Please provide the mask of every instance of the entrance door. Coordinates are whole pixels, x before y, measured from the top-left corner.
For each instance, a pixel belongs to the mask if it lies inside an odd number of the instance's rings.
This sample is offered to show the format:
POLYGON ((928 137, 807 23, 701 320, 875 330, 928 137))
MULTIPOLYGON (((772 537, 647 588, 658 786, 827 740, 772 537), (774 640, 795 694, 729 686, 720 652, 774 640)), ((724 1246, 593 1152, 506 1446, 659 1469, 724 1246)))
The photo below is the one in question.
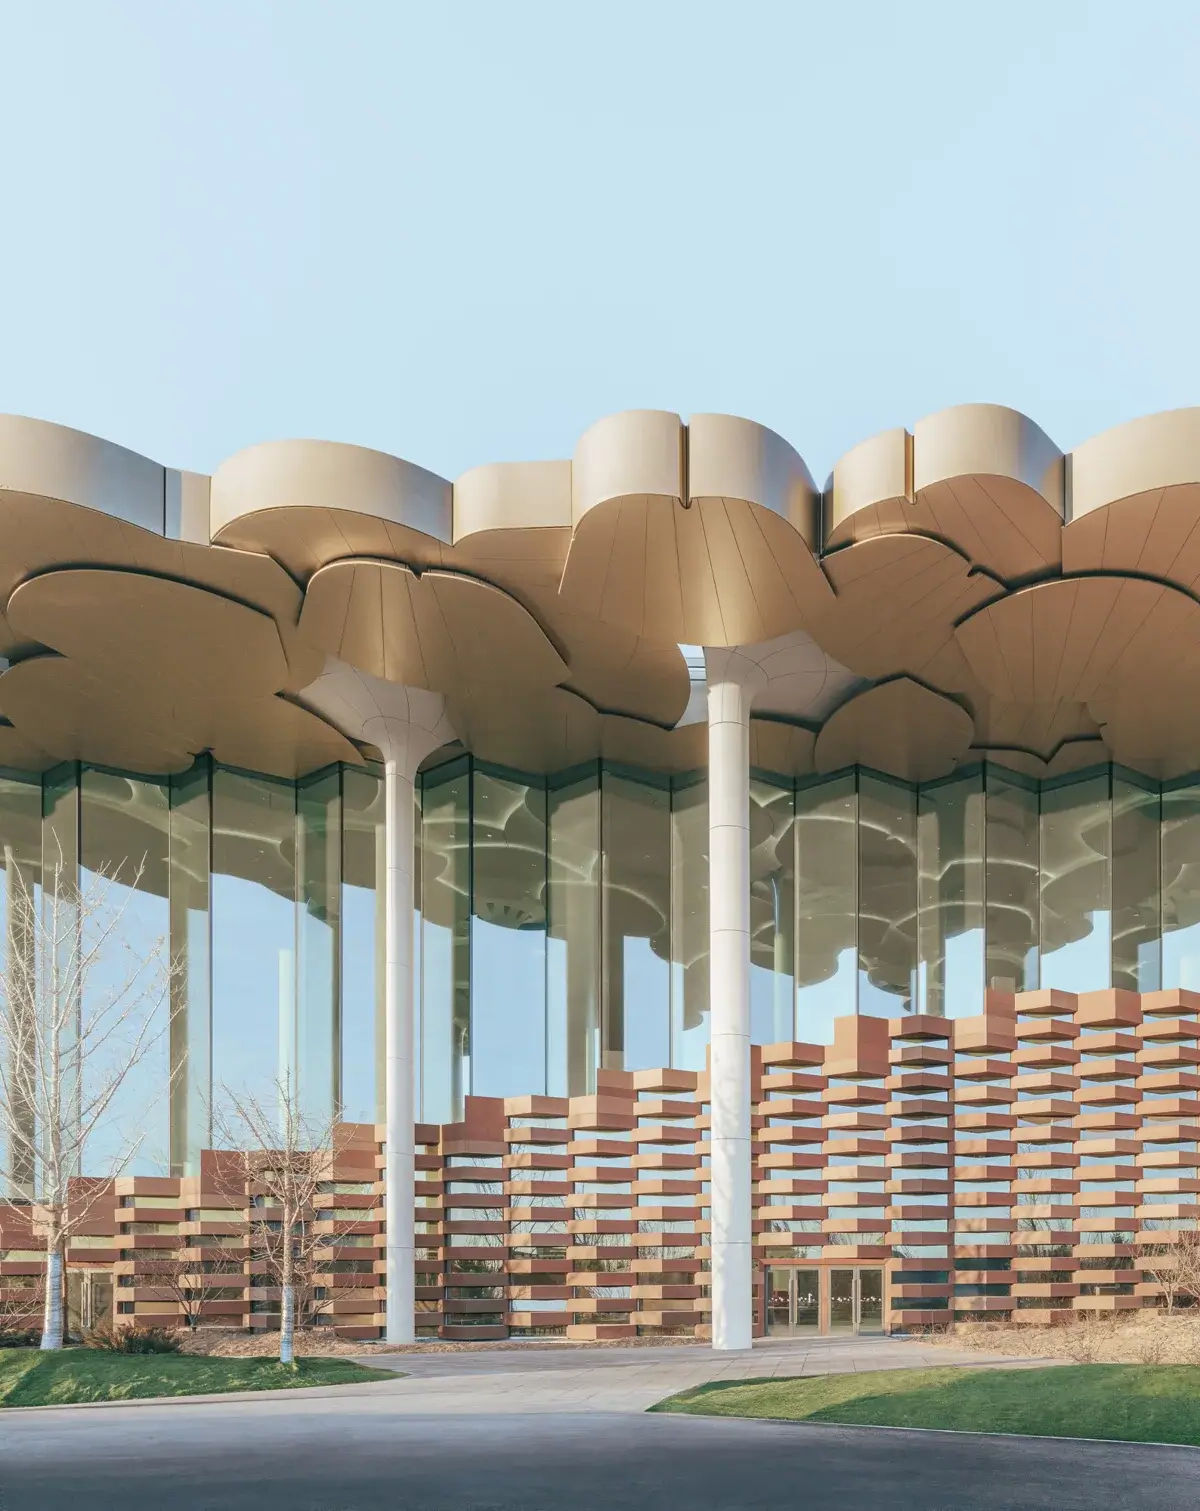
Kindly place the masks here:
POLYGON ((881 1267, 833 1268, 830 1273, 830 1333, 874 1332, 883 1330, 883 1271, 881 1267))
POLYGON ((794 1267, 773 1266, 768 1269, 766 1291, 766 1315, 767 1333, 771 1336, 790 1336, 818 1332, 820 1317, 820 1271, 816 1269, 798 1269, 794 1267))
POLYGON ((97 1269, 68 1269, 66 1273, 67 1291, 66 1326, 69 1335, 78 1336, 95 1327, 110 1324, 112 1316, 113 1291, 111 1274, 97 1269))

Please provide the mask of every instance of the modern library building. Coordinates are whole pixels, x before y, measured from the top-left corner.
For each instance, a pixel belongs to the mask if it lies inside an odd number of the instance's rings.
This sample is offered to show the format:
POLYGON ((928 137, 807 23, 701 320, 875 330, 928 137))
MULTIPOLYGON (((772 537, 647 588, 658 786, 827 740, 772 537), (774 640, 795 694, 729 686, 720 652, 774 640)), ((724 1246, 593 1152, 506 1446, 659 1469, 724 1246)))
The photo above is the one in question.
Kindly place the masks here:
MULTIPOLYGON (((81 1179, 97 1175, 129 1123, 141 1138, 66 1256, 75 1318, 172 1318, 152 1261, 165 1248, 234 1259, 206 1320, 236 1328, 278 1326, 279 1294, 255 1268, 246 1210, 218 1190, 217 1090, 288 1085, 311 1120, 341 1125, 337 1162, 311 1221, 330 1226, 320 1321, 356 1338, 693 1335, 735 1349, 764 1334, 899 1329, 998 1316, 1035 1322, 1157 1303, 1145 1256, 1195 1224, 1200 1198, 1200 409, 1139 418, 1066 453, 1022 414, 968 404, 868 439, 841 458, 822 489, 787 440, 740 417, 633 411, 598 421, 566 460, 481 465, 452 483, 400 458, 350 445, 297 440, 252 446, 202 477, 39 420, 0 418, 0 816, 7 975, 24 944, 12 900, 99 874, 124 891, 121 947, 171 958, 163 1031, 126 1080, 81 1179)), ((0 1295, 32 1283, 40 1263, 12 1154, 0 1148, 0 1295)))

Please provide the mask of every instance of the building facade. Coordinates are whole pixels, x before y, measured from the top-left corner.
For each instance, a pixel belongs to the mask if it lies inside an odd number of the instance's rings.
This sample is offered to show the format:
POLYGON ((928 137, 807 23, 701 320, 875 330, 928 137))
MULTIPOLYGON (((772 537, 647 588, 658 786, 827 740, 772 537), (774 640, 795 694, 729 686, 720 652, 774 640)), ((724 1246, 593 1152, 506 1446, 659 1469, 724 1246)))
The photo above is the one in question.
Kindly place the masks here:
MULTIPOLYGON (((0 828, 6 899, 104 875, 122 895, 120 947, 174 964, 160 1033, 129 1079, 81 1174, 105 1173, 131 1127, 140 1142, 71 1254, 80 1314, 168 1315, 149 1260, 168 1246, 226 1250, 243 1268, 211 1303, 213 1320, 270 1326, 278 1300, 255 1269, 244 1210, 212 1184, 221 1089, 289 1087, 313 1121, 341 1120, 347 1137, 317 1221, 331 1234, 321 1317, 358 1336, 695 1333, 743 1347, 754 1333, 909 1326, 997 1312, 1027 1318, 1153 1303, 1155 1250, 1196 1217, 1200 972, 1200 726, 1189 695, 1200 679, 1200 412, 1137 420, 1066 455, 1022 415, 968 405, 863 443, 819 491, 787 442, 747 420, 637 412, 599 422, 567 462, 484 466, 452 484, 381 453, 309 441, 252 447, 208 477, 172 472, 101 441, 34 421, 1 420, 0 828)), ((26 1283, 38 1264, 20 1205, 0 1210, 0 1285, 26 1283)), ((23 947, 8 912, 5 962, 23 947)))

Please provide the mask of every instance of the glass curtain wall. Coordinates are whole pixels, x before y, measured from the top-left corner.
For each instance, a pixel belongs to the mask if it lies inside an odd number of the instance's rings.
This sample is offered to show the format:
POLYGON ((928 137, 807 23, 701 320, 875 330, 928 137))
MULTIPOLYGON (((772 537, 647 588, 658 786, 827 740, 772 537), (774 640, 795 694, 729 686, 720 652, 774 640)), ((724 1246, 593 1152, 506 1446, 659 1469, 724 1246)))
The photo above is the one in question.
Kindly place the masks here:
MULTIPOLYGON (((341 829, 341 776, 335 768, 296 783, 295 870, 296 901, 295 932, 296 969, 294 999, 295 1081, 298 1109, 312 1128, 328 1127, 341 1104, 340 1073, 340 1001, 342 862, 341 829)), ((281 1022, 287 1019, 289 1004, 281 997, 281 1022)))
POLYGON ((790 783, 784 787, 752 775, 750 786, 750 889, 751 973, 750 987, 751 1039, 765 1044, 791 1041, 795 1035, 794 1025, 796 894, 794 815, 794 797, 790 783))
POLYGON ((1161 950, 1163 987, 1200 991, 1200 784, 1186 783, 1163 790, 1161 801, 1161 950))
MULTIPOLYGON (((340 1072, 343 1115, 348 1122, 382 1123, 385 1115, 384 1081, 384 921, 385 875, 383 784, 370 772, 347 768, 342 773, 341 944, 340 983, 340 1072)), ((419 895, 414 942, 421 940, 419 895)), ((415 866, 414 884, 419 888, 422 868, 415 866)), ((420 986, 419 960, 415 966, 415 980, 420 986)), ((415 832, 420 835, 419 812, 415 832)))
POLYGON ((983 777, 981 772, 924 787, 918 794, 918 1011, 935 1016, 953 1017, 977 1015, 983 1011, 985 968, 985 823, 983 777))
POLYGON ((707 783, 700 779, 676 785, 671 795, 670 836, 670 1065, 691 1070, 704 1070, 709 1036, 709 908, 707 783))
POLYGON ((472 832, 472 903, 470 949, 471 1007, 470 1041, 472 1093, 479 1095, 504 1096, 545 1093, 547 1088, 546 935, 547 829, 545 788, 476 766, 473 775, 472 832))
POLYGON ((83 1097, 89 1102, 108 1078, 126 1070, 103 1123, 86 1151, 86 1168, 94 1172, 122 1170, 133 1175, 165 1175, 171 1169, 170 1033, 169 800, 167 784, 86 768, 79 779, 81 944, 92 960, 82 987, 82 1021, 95 1026, 88 1042, 104 1041, 88 1054, 83 1069, 83 1097))
POLYGON ((603 971, 602 982, 602 1066, 606 1069, 633 1069, 670 1064, 670 919, 671 796, 669 788, 604 771, 601 790, 603 971))
POLYGON ((1129 774, 1112 773, 1112 986, 1140 992, 1159 990, 1162 980, 1160 901, 1161 860, 1160 855, 1161 801, 1157 788, 1129 774))
POLYGON ((1079 992, 1110 986, 1112 955, 1112 821, 1108 773, 1044 789, 1041 795, 1040 856, 1040 914, 1041 986, 1079 992))
POLYGON ((796 1007, 795 1034, 800 1042, 832 1043, 834 1019, 856 1012, 858 957, 858 801, 856 776, 852 772, 798 788, 795 797, 795 864, 796 919, 795 954, 796 1007))
POLYGON ((859 843, 859 923, 858 1012, 863 1015, 889 1017, 912 1011, 915 999, 917 948, 916 794, 912 789, 863 772, 859 779, 858 839, 859 843))
MULTIPOLYGON (((830 1041, 834 1018, 849 1014, 962 1016, 980 1012, 986 990, 1200 987, 1200 781, 1157 784, 1114 767, 1041 783, 989 765, 917 789, 859 769, 797 782, 754 772, 750 792, 751 1029, 755 1042, 830 1041)), ((8 900, 24 884, 45 910, 64 881, 113 873, 125 910, 122 942, 150 958, 160 949, 176 962, 170 1031, 130 1085, 123 1121, 145 1100, 140 1168, 190 1172, 211 1140, 211 1107, 225 1086, 272 1101, 285 1080, 309 1117, 375 1121, 383 1115, 383 823, 381 783, 373 772, 336 768, 290 783, 217 767, 206 759, 168 781, 65 765, 31 781, 0 776, 1 878, 8 920, 0 950, 31 950, 8 900), (143 1096, 151 1081, 171 1087, 169 1098, 143 1096)), ((419 1115, 429 1122, 460 1118, 466 1095, 594 1092, 599 1068, 702 1067, 708 1043, 708 818, 703 774, 670 777, 594 763, 547 779, 501 770, 462 757, 425 773, 417 788, 416 960, 419 1115)), ((7 1185, 29 1177, 3 1155, 7 1185)))
POLYGON ((471 972, 471 776, 469 762, 465 759, 440 767, 426 776, 421 790, 421 924, 420 1103, 423 1121, 450 1122, 463 1116, 463 1097, 470 1088, 471 972))
POLYGON ((300 1092, 294 1011, 296 976, 296 787, 292 784, 218 768, 212 778, 212 863, 211 886, 212 952, 212 1092, 216 1114, 231 1093, 252 1098, 266 1108, 300 1092))
POLYGON ((599 770, 594 767, 547 789, 547 1092, 552 1095, 583 1095, 594 1093, 600 1054, 601 855, 599 770))
POLYGON ((192 770, 171 779, 169 798, 169 918, 171 955, 176 967, 173 978, 170 1064, 172 1077, 171 1174, 178 1175, 198 1171, 201 1151, 211 1143, 211 923, 210 900, 211 856, 211 774, 208 760, 201 760, 192 770))
POLYGON ((986 853, 986 982, 989 987, 1006 993, 1036 989, 1039 983, 1039 879, 1040 871, 1039 804, 1038 785, 989 765, 985 771, 986 811, 985 849, 986 853))

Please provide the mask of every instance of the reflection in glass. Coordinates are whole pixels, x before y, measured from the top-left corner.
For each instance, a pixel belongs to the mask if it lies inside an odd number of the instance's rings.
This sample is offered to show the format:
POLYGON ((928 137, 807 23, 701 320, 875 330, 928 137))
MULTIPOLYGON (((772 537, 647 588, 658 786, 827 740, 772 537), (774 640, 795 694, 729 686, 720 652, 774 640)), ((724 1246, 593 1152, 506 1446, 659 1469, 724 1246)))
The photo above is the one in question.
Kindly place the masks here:
POLYGON ((172 981, 171 1064, 171 1174, 199 1174, 201 1150, 210 1146, 211 1030, 211 974, 210 887, 211 825, 210 769, 208 759, 202 757, 191 770, 170 780, 170 948, 176 971, 172 981))
MULTIPOLYGON (((385 901, 383 783, 371 772, 347 768, 342 773, 341 1011, 341 1087, 342 1115, 347 1121, 375 1123, 384 1120, 384 979, 385 901)), ((414 885, 420 884, 420 866, 415 866, 414 885)), ((414 944, 420 944, 420 927, 414 930, 414 944)), ((420 973, 415 976, 419 1001, 420 973)))
MULTIPOLYGON (((4 971, 20 957, 29 973, 35 968, 35 940, 26 915, 19 906, 20 897, 37 898, 41 879, 42 838, 41 833, 42 795, 41 782, 0 777, 0 844, 3 860, 4 929, 0 941, 4 971)), ((31 1197, 35 1172, 27 1153, 8 1150, 0 1129, 0 1196, 31 1197)), ((34 1108, 22 1109, 14 1103, 12 1114, 31 1140, 34 1132, 34 1108)))
POLYGON ((679 783, 671 796, 671 1028, 669 1064, 689 1070, 704 1070, 709 1036, 709 923, 707 783, 693 780, 679 783))
POLYGON ((276 1097, 281 1084, 296 1085, 295 1000, 296 797, 295 785, 217 768, 213 775, 212 885, 211 890, 213 944, 212 1059, 213 1096, 219 1101, 224 1088, 250 1094, 266 1102, 276 1097))
POLYGON ((1038 962, 1039 898, 1039 805, 1037 788, 989 764, 986 770, 986 977, 989 988, 1009 992, 1037 989, 1039 982, 1038 962))
POLYGON ((1161 861, 1162 894, 1162 987, 1200 990, 1200 785, 1182 785, 1162 793, 1161 861))
POLYGON ((463 1096, 469 1085, 470 1023, 470 771, 464 759, 436 769, 427 776, 422 787, 421 856, 421 1117, 426 1122, 452 1121, 463 1117, 463 1096))
POLYGON ((858 886, 857 881, 857 796, 853 773, 799 788, 795 796, 796 980, 796 1038, 802 1042, 832 1043, 834 1019, 856 1012, 858 886))
POLYGON ((1140 992, 1160 989, 1160 803, 1158 793, 1130 775, 1114 774, 1112 785, 1112 986, 1140 992))
POLYGON ((981 773, 932 784, 920 791, 918 805, 919 916, 919 1011, 936 1016, 954 1017, 977 1015, 983 1011, 984 967, 984 801, 981 773))
POLYGON ((793 833, 793 791, 752 777, 750 785, 750 899, 751 961, 750 1000, 752 1042, 767 1044, 792 1041, 795 1033, 794 1018, 795 840, 793 833))
POLYGON ((915 793, 901 785, 863 773, 859 783, 859 1014, 888 1017, 913 1010, 916 969, 916 905, 917 897, 915 793))
POLYGON ((82 772, 80 799, 80 890, 98 885, 105 904, 97 916, 83 920, 83 946, 93 958, 84 986, 83 1013, 103 1011, 103 1004, 127 990, 134 1018, 82 1068, 85 1077, 103 1077, 122 1063, 136 1033, 146 1027, 146 1049, 121 1082, 101 1129, 87 1151, 92 1169, 111 1169, 128 1149, 136 1152, 123 1168, 128 1175, 167 1175, 171 1164, 171 1142, 169 1001, 153 1002, 160 986, 166 984, 169 946, 169 805, 166 784, 88 769, 82 772), (104 938, 119 917, 118 930, 104 938))
POLYGON ((296 801, 296 867, 298 884, 296 928, 297 966, 295 1012, 296 1089, 299 1108, 312 1125, 320 1128, 331 1121, 340 1103, 338 1033, 341 891, 341 801, 339 772, 333 768, 297 783, 296 801))
POLYGON ((597 768, 584 777, 548 791, 547 1090, 550 1095, 583 1095, 595 1092, 595 1073, 599 1061, 600 985, 600 794, 597 768))
POLYGON ((1078 992, 1102 989, 1111 985, 1112 932, 1111 895, 1111 816, 1108 774, 1044 789, 1041 798, 1041 986, 1078 992))
POLYGON ((529 785, 478 768, 474 771, 471 966, 471 1090, 475 1095, 504 1096, 545 1093, 546 1083, 546 796, 542 785, 529 785))
POLYGON ((605 771, 602 788, 604 978, 603 983, 603 1064, 606 1069, 654 1068, 670 1064, 669 994, 670 794, 665 788, 648 785, 605 771))

